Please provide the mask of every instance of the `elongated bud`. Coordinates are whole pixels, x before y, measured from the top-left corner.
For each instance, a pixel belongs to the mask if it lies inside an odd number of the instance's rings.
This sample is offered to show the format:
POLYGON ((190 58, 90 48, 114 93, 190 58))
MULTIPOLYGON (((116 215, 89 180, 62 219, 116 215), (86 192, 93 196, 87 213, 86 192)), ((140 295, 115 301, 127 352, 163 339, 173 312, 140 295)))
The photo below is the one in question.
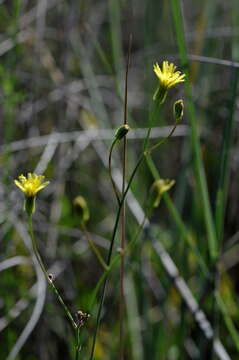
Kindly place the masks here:
POLYGON ((28 215, 29 216, 31 216, 35 211, 35 202, 36 196, 30 196, 32 197, 26 196, 25 195, 24 205, 24 209, 28 215))
POLYGON ((157 179, 153 184, 151 190, 152 206, 155 208, 159 206, 162 196, 162 194, 166 192, 175 184, 175 180, 165 179, 157 179))
POLYGON ((181 100, 177 100, 174 104, 174 116, 175 120, 177 123, 181 121, 183 116, 184 109, 184 105, 183 100, 179 99, 181 100))
POLYGON ((78 215, 79 215, 80 219, 80 225, 83 226, 87 223, 90 217, 90 214, 88 206, 86 201, 83 196, 77 196, 74 200, 73 204, 74 204, 76 210, 78 215))
POLYGON ((163 104, 167 96, 168 90, 168 88, 162 85, 159 85, 159 86, 156 90, 153 96, 153 100, 159 104, 157 105, 163 104))
POLYGON ((115 134, 115 138, 119 141, 124 137, 125 137, 128 132, 129 132, 130 128, 127 124, 123 124, 125 125, 121 125, 116 131, 115 134))

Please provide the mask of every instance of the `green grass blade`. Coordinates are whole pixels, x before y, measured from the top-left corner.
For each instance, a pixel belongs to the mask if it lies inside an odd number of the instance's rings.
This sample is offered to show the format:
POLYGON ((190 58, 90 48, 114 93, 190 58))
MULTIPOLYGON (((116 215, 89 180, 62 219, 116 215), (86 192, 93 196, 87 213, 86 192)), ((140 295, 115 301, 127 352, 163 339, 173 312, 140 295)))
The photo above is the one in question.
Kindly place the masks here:
POLYGON ((225 210, 228 191, 229 184, 230 170, 230 153, 232 141, 234 133, 234 118, 237 94, 239 74, 239 70, 235 69, 232 73, 232 81, 231 100, 229 116, 228 120, 226 121, 225 128, 222 139, 223 139, 222 148, 220 159, 220 171, 216 201, 216 211, 215 215, 216 223, 216 229, 218 239, 220 246, 223 238, 223 231, 225 214, 225 210))
MULTIPOLYGON (((185 81, 185 91, 187 99, 187 111, 190 123, 191 129, 191 142, 194 158, 194 165, 195 175, 197 180, 199 192, 203 208, 204 218, 207 233, 210 256, 212 261, 218 256, 218 248, 215 229, 209 198, 208 190, 205 173, 202 161, 200 148, 200 144, 197 124, 196 121, 196 113, 195 108, 193 102, 191 86, 189 81, 185 81)), ((188 62, 186 44, 182 19, 180 4, 178 0, 171 0, 172 6, 173 18, 175 27, 177 42, 179 50, 180 59, 185 73, 189 79, 188 66, 188 62)))

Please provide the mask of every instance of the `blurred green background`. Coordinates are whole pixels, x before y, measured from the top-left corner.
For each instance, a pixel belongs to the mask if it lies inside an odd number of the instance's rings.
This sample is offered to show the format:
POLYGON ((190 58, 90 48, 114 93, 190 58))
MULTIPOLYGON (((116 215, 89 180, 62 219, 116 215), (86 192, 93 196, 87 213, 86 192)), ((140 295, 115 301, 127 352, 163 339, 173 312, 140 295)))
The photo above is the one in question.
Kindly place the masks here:
MULTIPOLYGON (((167 60, 177 65, 179 70, 187 74, 187 81, 170 90, 167 100, 161 109, 151 136, 152 144, 167 134, 173 122, 172 107, 175 100, 182 98, 185 102, 185 116, 172 138, 152 156, 160 177, 176 179, 176 184, 150 217, 150 223, 142 233, 133 249, 126 257, 125 296, 125 360, 239 359, 238 261, 239 257, 238 192, 238 106, 239 22, 238 1, 120 0, 0 0, 0 293, 0 360, 74 359, 74 336, 52 292, 48 289, 41 271, 32 261, 31 249, 23 206, 23 197, 14 184, 17 175, 33 172, 44 174, 52 183, 38 195, 34 224, 39 250, 63 297, 74 314, 77 310, 90 311, 91 316, 82 331, 80 359, 88 359, 94 330, 97 305, 90 309, 90 303, 102 270, 79 227, 79 219, 73 207, 73 199, 83 194, 90 208, 89 234, 105 258, 117 211, 117 205, 108 176, 107 159, 115 128, 123 122, 125 70, 129 38, 132 33, 132 49, 128 88, 129 125, 132 129, 128 137, 128 175, 133 169, 141 151, 152 108, 152 97, 158 84, 152 65, 167 60)), ((94 359, 113 360, 119 358, 119 268, 117 264, 110 275, 94 359)), ((146 199, 154 179, 148 167, 144 163, 133 182, 126 211, 126 237, 128 242, 133 238, 144 215, 146 199)), ((118 146, 114 153, 114 176, 120 184, 122 147, 118 146)), ((118 237, 114 252, 120 244, 118 237)))

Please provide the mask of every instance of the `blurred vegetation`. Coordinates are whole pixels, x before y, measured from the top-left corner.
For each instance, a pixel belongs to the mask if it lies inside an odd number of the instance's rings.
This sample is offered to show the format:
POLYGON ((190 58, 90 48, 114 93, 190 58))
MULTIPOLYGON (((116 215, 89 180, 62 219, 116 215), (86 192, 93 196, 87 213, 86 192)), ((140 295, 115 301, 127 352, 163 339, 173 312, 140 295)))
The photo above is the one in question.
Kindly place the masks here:
MULTIPOLYGON (((33 260, 22 196, 14 184, 14 179, 29 172, 44 174, 51 184, 39 194, 33 225, 40 253, 66 303, 74 314, 80 310, 91 315, 81 332, 81 359, 89 359, 100 296, 99 291, 95 305, 91 306, 95 288, 103 272, 102 266, 89 246, 72 201, 78 196, 84 196, 91 211, 87 228, 90 236, 106 260, 118 205, 108 175, 107 158, 115 128, 123 123, 125 69, 130 33, 133 37, 128 89, 129 126, 133 129, 128 139, 128 176, 134 168, 143 146, 142 129, 147 129, 152 112, 152 98, 158 83, 153 70, 153 63, 165 60, 175 63, 188 76, 185 84, 172 89, 158 115, 154 130, 165 136, 173 122, 172 107, 175 100, 183 98, 185 102, 185 116, 172 138, 152 155, 152 161, 141 166, 132 184, 126 208, 126 241, 130 243, 138 230, 152 183, 159 177, 175 179, 176 183, 169 193, 164 194, 159 207, 152 212, 149 223, 141 233, 135 245, 126 257, 125 286, 125 360, 239 359, 238 261, 239 257, 238 206, 238 130, 239 20, 237 1, 186 1, 64 0, 0 0, 0 175, 0 359, 34 360, 39 359, 74 359, 74 336, 54 295, 48 288, 41 272, 33 260), (210 323, 203 321, 197 307, 192 311, 192 295, 210 323), (184 289, 186 284, 191 294, 184 289)), ((119 359, 119 263, 110 272, 94 359, 119 359)), ((114 171, 122 171, 122 145, 113 150, 114 171)), ((118 235, 113 254, 120 245, 118 235)))

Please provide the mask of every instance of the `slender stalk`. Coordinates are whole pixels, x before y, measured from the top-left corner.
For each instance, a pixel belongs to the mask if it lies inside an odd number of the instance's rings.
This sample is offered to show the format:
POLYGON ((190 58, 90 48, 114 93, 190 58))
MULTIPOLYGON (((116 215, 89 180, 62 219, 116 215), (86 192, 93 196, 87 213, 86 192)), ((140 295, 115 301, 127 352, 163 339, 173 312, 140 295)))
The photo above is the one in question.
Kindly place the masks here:
POLYGON ((145 137, 143 145, 143 151, 145 151, 148 145, 149 141, 150 134, 155 122, 156 116, 158 113, 160 105, 154 102, 152 111, 150 111, 149 124, 149 126, 146 137, 145 137))
POLYGON ((120 199, 117 188, 112 175, 112 155, 115 144, 118 142, 118 139, 115 138, 112 143, 110 148, 108 162, 108 168, 110 180, 116 197, 119 205, 120 201, 120 199))
MULTIPOLYGON (((94 290, 92 297, 89 307, 89 312, 92 312, 92 309, 96 300, 96 297, 105 279, 120 260, 121 256, 122 255, 119 254, 115 255, 111 262, 110 267, 109 265, 108 270, 103 273, 100 279, 97 284, 96 288, 94 290)), ((141 234, 142 230, 144 227, 148 215, 145 214, 144 218, 138 228, 135 235, 130 241, 127 245, 125 249, 125 255, 129 253, 130 251, 134 246, 137 241, 140 234, 141 234)), ((152 210, 151 208, 149 211, 149 215, 150 214, 150 210, 152 210)))
POLYGON ((78 360, 79 358, 80 348, 81 350, 80 341, 80 327, 78 326, 76 330, 76 347, 75 356, 75 360, 78 360))
MULTIPOLYGON (((143 161, 145 156, 144 152, 140 157, 133 171, 125 191, 120 202, 116 217, 116 218, 112 235, 108 254, 107 262, 107 266, 110 266, 114 243, 118 226, 120 218, 121 211, 124 201, 135 175, 139 167, 143 161)), ((104 281, 103 286, 97 317, 95 330, 93 340, 92 348, 90 356, 90 360, 94 359, 93 358, 96 340, 98 330, 100 322, 101 313, 104 301, 105 294, 107 282, 107 276, 104 281)))
POLYGON ((96 256, 98 260, 104 269, 105 270, 107 271, 108 269, 108 267, 105 262, 100 252, 96 246, 95 245, 90 236, 88 231, 87 230, 86 225, 82 225, 82 229, 92 250, 96 256))
POLYGON ((166 142, 173 134, 178 124, 176 121, 172 129, 168 135, 159 142, 150 148, 146 151, 146 154, 149 155, 155 150, 166 142))
POLYGON ((48 273, 43 263, 37 247, 35 236, 33 231, 32 222, 32 215, 28 215, 28 228, 32 243, 33 250, 40 267, 41 267, 42 272, 43 272, 48 283, 55 294, 64 311, 66 316, 69 320, 75 332, 77 328, 77 325, 74 320, 69 309, 68 308, 62 298, 54 284, 53 279, 50 278, 48 273))
MULTIPOLYGON (((124 286, 125 259, 125 245, 126 241, 125 218, 125 201, 123 201, 121 217, 121 239, 120 244, 121 250, 120 273, 120 293, 119 314, 120 332, 119 359, 123 360, 124 356, 124 307, 125 303, 124 286)), ((130 35, 129 42, 126 71, 125 78, 125 85, 124 108, 124 125, 127 125, 128 99, 128 75, 130 63, 130 58, 132 42, 132 35, 130 35)), ((126 177, 127 150, 127 140, 126 135, 123 139, 123 156, 122 179, 122 186, 121 197, 123 197, 125 189, 126 177)))
MULTIPOLYGON (((125 302, 124 295, 124 279, 125 257, 125 245, 126 241, 125 226, 125 201, 124 201, 122 206, 121 219, 121 238, 120 245, 121 249, 120 274, 120 295, 119 312, 120 332, 120 336, 119 359, 123 360, 124 356, 124 300, 125 302)), ((123 195, 125 190, 126 168, 127 146, 127 141, 126 137, 124 137, 123 142, 123 163, 122 176, 123 174, 122 183, 122 197, 123 195)))
MULTIPOLYGON (((150 154, 148 151, 144 151, 140 156, 132 173, 129 180, 124 193, 120 201, 120 202, 117 213, 113 231, 111 239, 110 246, 108 254, 107 263, 106 263, 109 268, 111 264, 111 260, 115 238, 120 218, 122 207, 124 203, 125 198, 130 188, 132 182, 136 174, 138 169, 145 159, 150 154)), ((107 277, 106 277, 103 284, 102 292, 98 311, 97 316, 95 331, 94 333, 92 346, 91 350, 90 359, 91 360, 93 359, 95 347, 96 339, 100 322, 101 313, 104 301, 105 294, 107 282, 107 277)), ((176 127, 174 125, 173 129, 166 138, 167 141, 173 133, 176 127)), ((146 138, 146 144, 147 144, 150 133, 151 128, 150 127, 146 138)), ((157 148, 165 142, 163 138, 157 145, 157 148)), ((154 150, 154 149, 150 151, 150 152, 154 150)))

